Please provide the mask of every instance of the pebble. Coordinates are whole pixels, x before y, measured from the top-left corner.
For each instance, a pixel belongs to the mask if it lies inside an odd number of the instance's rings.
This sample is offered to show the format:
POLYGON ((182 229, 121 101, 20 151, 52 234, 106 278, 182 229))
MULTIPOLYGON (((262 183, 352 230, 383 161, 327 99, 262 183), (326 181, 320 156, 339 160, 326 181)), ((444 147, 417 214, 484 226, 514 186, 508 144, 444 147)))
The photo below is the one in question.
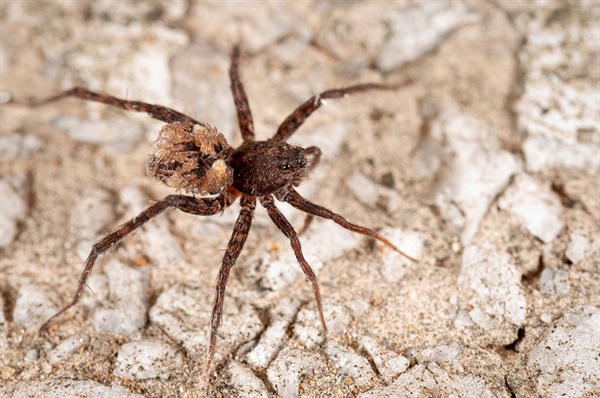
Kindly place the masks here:
POLYGON ((452 31, 463 25, 476 22, 481 18, 462 2, 444 1, 437 1, 433 2, 420 2, 408 7, 398 7, 381 16, 386 20, 389 32, 376 61, 376 65, 380 71, 388 72, 420 57, 440 46, 448 37, 452 31))
POLYGON ((207 11, 207 7, 203 5, 191 7, 188 15, 195 23, 198 37, 207 37, 216 42, 236 43, 243 37, 244 49, 251 53, 255 53, 288 37, 310 37, 310 32, 302 17, 282 3, 268 3, 261 7, 255 7, 255 4, 243 2, 234 7, 227 3, 216 3, 211 7, 226 8, 226 10, 207 11))
POLYGON ((373 362, 382 378, 388 383, 390 383, 400 374, 407 370, 410 364, 410 360, 404 356, 388 351, 378 343, 376 339, 365 335, 361 340, 361 343, 365 350, 372 358, 373 362))
MULTIPOLYGON (((103 17, 82 25, 79 37, 74 37, 66 50, 64 41, 56 38, 65 36, 64 27, 59 24, 50 24, 46 35, 38 36, 40 49, 45 57, 48 73, 56 73, 66 89, 73 87, 76 82, 84 82, 87 87, 120 97, 172 106, 167 100, 171 98, 172 80, 169 64, 171 57, 189 43, 188 35, 182 31, 161 25, 136 22, 126 23, 116 23, 103 17), (94 35, 95 45, 91 46, 86 38, 94 35), (55 63, 59 58, 61 67, 58 71, 55 63)), ((108 108, 105 104, 95 104, 87 102, 92 115, 91 119, 106 120, 105 116, 100 118, 100 113, 106 112, 108 108)), ((130 132, 126 129, 110 131, 112 137, 118 134, 121 140, 126 140, 130 132)), ((123 116, 116 120, 114 127, 127 118, 123 116)), ((149 116, 136 119, 147 120, 149 116)), ((130 126, 128 122, 120 126, 130 126)), ((126 110, 118 112, 125 115, 126 110)), ((89 131, 94 134, 93 129, 89 131)))
MULTIPOLYGON (((72 228, 77 231, 78 238, 89 241, 93 241, 97 240, 99 236, 114 228, 116 223, 116 218, 115 205, 116 199, 112 193, 104 188, 96 187, 92 187, 87 190, 85 195, 78 200, 71 210, 69 223, 72 228)), ((88 249, 83 260, 88 257, 89 251, 88 249)))
POLYGON ((439 209, 451 232, 458 234, 464 244, 469 243, 477 232, 480 223, 492 203, 507 185, 511 177, 521 169, 520 161, 511 153, 502 149, 496 134, 491 128, 481 121, 463 112, 453 105, 432 100, 424 100, 421 106, 422 117, 428 121, 430 128, 427 136, 419 145, 414 162, 418 175, 422 178, 435 178, 436 182, 433 187, 430 194, 439 209))
POLYGON ((600 156, 598 156, 598 144, 591 144, 576 142, 562 142, 561 140, 545 137, 528 137, 523 145, 523 151, 526 162, 526 169, 530 172, 536 173, 554 169, 564 169, 589 170, 591 175, 600 165, 600 156))
MULTIPOLYGON (((423 239, 420 233, 404 230, 400 228, 387 227, 378 232, 402 251, 418 261, 421 255, 423 244, 423 239)), ((392 250, 378 240, 377 245, 380 250, 384 251, 383 260, 380 271, 385 280, 393 284, 401 280, 404 276, 408 268, 414 263, 402 255, 392 250)))
POLYGON ((537 381, 538 392, 541 396, 574 398, 576 397, 591 396, 597 391, 600 384, 600 308, 592 306, 580 306, 571 309, 549 326, 542 338, 530 353, 527 364, 537 381))
POLYGON ((54 365, 65 360, 85 344, 87 343, 87 339, 76 336, 72 336, 64 340, 51 350, 48 352, 47 356, 50 363, 54 365))
POLYGON ((598 252, 600 249, 600 236, 596 235, 593 238, 586 229, 580 228, 569 231, 569 243, 565 255, 573 263, 579 263, 594 253, 598 252))
POLYGON ((519 174, 498 201, 499 208, 510 211, 522 221, 529 232, 546 243, 553 241, 559 234, 562 230, 564 226, 562 206, 560 200, 557 195, 550 190, 550 187, 540 184, 532 177, 526 174, 519 174))
POLYGON ((53 128, 64 131, 68 136, 75 141, 90 144, 97 145, 112 151, 124 153, 129 152, 144 138, 144 130, 138 122, 124 118, 95 120, 91 120, 90 116, 82 117, 64 115, 58 117, 52 121, 53 128), (125 130, 128 134, 122 134, 125 130))
POLYGON ((377 377, 367 359, 348 348, 341 345, 333 340, 329 340, 325 347, 325 351, 328 358, 336 368, 338 377, 351 377, 354 381, 354 385, 361 386, 367 384, 372 378, 377 377))
MULTIPOLYGON (((213 290, 204 290, 196 286, 181 284, 176 284, 163 292, 158 298, 156 303, 150 311, 150 320, 181 345, 191 355, 195 355, 208 348, 209 336, 209 326, 213 300, 213 290)), ((231 297, 225 297, 221 323, 215 357, 219 358, 233 352, 239 347, 245 343, 256 339, 263 330, 263 325, 256 310, 250 305, 231 297)))
POLYGON ((0 388, 0 395, 15 398, 28 398, 33 397, 56 398, 86 397, 87 398, 103 398, 107 397, 116 398, 143 398, 143 395, 131 393, 126 387, 117 385, 107 386, 94 381, 82 380, 77 380, 65 378, 56 378, 44 381, 34 380, 23 381, 0 388))
POLYGON ((346 185, 360 202, 369 206, 374 207, 380 206, 385 209, 388 213, 392 213, 400 208, 400 197, 396 191, 392 189, 376 183, 360 172, 355 172, 345 181, 346 185))
POLYGON ((25 174, 14 176, 6 176, 0 179, 0 248, 8 247, 16 238, 19 231, 18 224, 25 219, 28 211, 28 206, 25 197, 25 174))
POLYGON ((311 372, 321 367, 325 367, 325 359, 315 352, 296 349, 291 349, 286 347, 280 353, 267 370, 267 376, 272 385, 280 396, 284 398, 295 398, 299 396, 299 388, 302 378, 311 372))
MULTIPOLYGON (((560 169, 573 169, 593 174, 597 173, 600 166, 598 147, 600 143, 600 125, 598 121, 598 110, 600 106, 600 99, 596 85, 590 77, 597 73, 590 68, 590 61, 597 57, 599 39, 597 25, 593 18, 564 18, 557 24, 546 23, 546 13, 557 11, 546 10, 533 13, 527 18, 520 18, 519 25, 526 34, 524 44, 520 48, 519 57, 522 61, 523 69, 523 91, 514 107, 518 125, 527 138, 523 146, 527 170, 533 172, 541 172, 560 169)), ((592 12, 580 8, 579 13, 592 12)))
POLYGON ((0 155, 3 159, 12 160, 20 158, 24 158, 39 150, 43 145, 40 139, 36 136, 32 134, 28 134, 10 133, 12 134, 7 134, 0 137, 0 155))
MULTIPOLYGON (((145 253, 155 265, 162 266, 176 267, 183 269, 188 266, 180 244, 178 240, 171 231, 169 220, 164 213, 149 221, 141 228, 137 231, 137 235, 141 240, 147 249, 145 253)), ((124 204, 127 213, 132 218, 138 215, 153 203, 139 187, 135 186, 129 186, 122 189, 119 193, 120 201, 124 204)))
POLYGON ((429 363, 433 362, 439 364, 448 364, 453 362, 460 358, 463 348, 457 343, 451 343, 449 344, 445 344, 432 347, 416 347, 408 349, 406 353, 406 357, 419 363, 429 363))
MULTIPOLYGON (((337 258, 342 256, 356 246, 359 242, 360 235, 345 229, 332 221, 316 219, 305 234, 301 237, 302 251, 307 262, 316 274, 328 263, 337 258)), ((261 277, 260 281, 261 287, 271 290, 283 289, 300 278, 304 278, 304 274, 286 237, 281 236, 277 238, 280 249, 276 251, 271 251, 264 256, 259 266, 258 273, 261 277)))
POLYGON ((431 396, 433 391, 437 396, 446 397, 485 398, 492 398, 498 396, 490 389, 485 380, 479 377, 468 374, 456 374, 449 372, 435 363, 431 363, 426 365, 420 364, 412 367, 406 372, 402 374, 389 386, 375 388, 358 395, 359 398, 408 398, 424 396, 431 396))
POLYGON ((559 296, 568 294, 570 290, 570 285, 568 279, 568 268, 563 266, 556 269, 545 267, 541 273, 538 282, 538 287, 541 292, 547 295, 554 296, 559 296))
POLYGON ((510 261, 508 254, 501 252, 487 244, 466 246, 463 253, 461 269, 457 281, 462 297, 473 309, 469 314, 474 322, 485 328, 491 328, 496 326, 497 322, 505 322, 518 326, 524 323, 527 310, 527 302, 521 287, 521 275, 516 268, 510 261))
POLYGON ((105 266, 104 274, 108 277, 109 294, 106 300, 100 304, 94 313, 95 327, 99 331, 130 336, 142 329, 146 325, 148 304, 146 300, 146 292, 148 288, 148 277, 145 270, 131 267, 117 260, 113 260, 105 266))
POLYGON ((237 122, 234 105, 232 100, 228 70, 230 61, 230 57, 228 51, 219 51, 212 44, 200 39, 174 56, 172 62, 173 96, 184 104, 186 113, 216 128, 225 135, 226 139, 231 143, 235 134, 239 134, 237 130, 237 122), (198 73, 209 74, 210 79, 198 79, 198 73))
POLYGON ((227 369, 231 378, 231 387, 234 389, 236 397, 245 398, 268 398, 269 396, 268 392, 262 380, 255 375, 251 370, 236 361, 231 361, 229 364, 227 369))
MULTIPOLYGON (((322 327, 321 321, 315 304, 310 305, 302 308, 298 313, 293 329, 293 336, 308 349, 314 349, 325 342, 325 333, 322 327)), ((327 333, 330 337, 341 333, 346 330, 352 319, 349 311, 342 303, 325 298, 322 303, 324 316, 327 326, 327 333)))
POLYGON ((50 299, 53 295, 47 287, 29 284, 25 284, 19 288, 13 312, 13 321, 18 324, 28 327, 40 326, 44 322, 56 313, 59 309, 50 299))
POLYGON ((175 346, 161 341, 153 340, 139 340, 122 345, 119 350, 116 361, 116 367, 113 373, 117 376, 124 377, 131 380, 136 379, 140 380, 157 378, 166 380, 181 372, 184 364, 184 356, 175 346))
POLYGON ((276 355, 287 340, 287 331, 298 311, 300 304, 300 300, 288 298, 284 298, 271 313, 270 322, 263 334, 262 334, 258 343, 248 355, 247 359, 249 364, 255 367, 262 368, 266 368, 276 355))

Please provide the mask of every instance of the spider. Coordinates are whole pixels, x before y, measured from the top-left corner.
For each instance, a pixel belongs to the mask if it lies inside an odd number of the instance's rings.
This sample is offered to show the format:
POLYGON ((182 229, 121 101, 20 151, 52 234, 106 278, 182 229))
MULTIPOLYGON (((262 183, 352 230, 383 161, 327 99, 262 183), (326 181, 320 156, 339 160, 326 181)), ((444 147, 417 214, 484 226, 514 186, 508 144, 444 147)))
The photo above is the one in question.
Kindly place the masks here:
POLYGON ((219 213, 239 198, 241 208, 219 270, 210 324, 210 339, 205 370, 207 374, 214 358, 218 330, 221 322, 225 292, 231 270, 241 252, 249 233, 257 200, 266 209, 271 220, 289 240, 297 261, 311 284, 323 329, 327 331, 319 287, 315 274, 303 256, 299 235, 306 230, 315 216, 332 220, 344 228, 376 239, 412 261, 416 261, 375 231, 349 222, 341 216, 302 197, 295 189, 318 163, 321 155, 320 149, 314 146, 306 148, 291 145, 286 142, 311 114, 321 106, 325 100, 376 89, 388 90, 399 87, 372 83, 324 91, 301 104, 282 122, 274 136, 266 141, 256 141, 252 116, 247 97, 239 76, 240 46, 236 45, 232 52, 229 73, 234 101, 243 142, 238 148, 231 148, 223 135, 217 129, 170 108, 137 101, 125 100, 79 87, 72 88, 37 104, 44 104, 68 97, 97 102, 131 111, 148 113, 151 117, 167 123, 161 130, 145 167, 148 175, 180 191, 178 195, 170 195, 157 202, 94 244, 86 260, 74 296, 70 302, 42 325, 40 331, 47 331, 53 321, 79 302, 97 258, 143 225, 170 207, 193 215, 208 216, 219 213), (297 232, 276 206, 274 199, 285 202, 307 214, 301 231, 297 232), (181 189, 192 196, 182 195, 181 189))

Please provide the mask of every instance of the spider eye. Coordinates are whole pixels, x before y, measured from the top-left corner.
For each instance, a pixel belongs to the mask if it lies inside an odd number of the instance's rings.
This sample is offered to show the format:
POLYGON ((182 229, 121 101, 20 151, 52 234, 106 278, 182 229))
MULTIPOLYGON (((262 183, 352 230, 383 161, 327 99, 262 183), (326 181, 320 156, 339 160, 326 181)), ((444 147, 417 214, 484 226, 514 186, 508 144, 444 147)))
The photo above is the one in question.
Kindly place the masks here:
POLYGON ((306 166, 306 162, 304 160, 300 160, 302 161, 299 161, 299 167, 304 168, 306 166))
POLYGON ((283 170, 288 170, 290 167, 290 165, 288 164, 283 164, 282 167, 283 170))

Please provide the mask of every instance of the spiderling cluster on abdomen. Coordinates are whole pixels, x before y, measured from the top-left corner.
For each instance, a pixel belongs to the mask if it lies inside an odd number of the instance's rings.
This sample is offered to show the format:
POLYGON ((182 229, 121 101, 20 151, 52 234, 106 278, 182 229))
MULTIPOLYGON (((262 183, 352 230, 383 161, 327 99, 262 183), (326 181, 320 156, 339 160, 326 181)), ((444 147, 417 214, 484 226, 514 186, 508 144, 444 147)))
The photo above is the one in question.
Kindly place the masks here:
POLYGON ((224 136, 216 129, 206 124, 197 124, 190 122, 174 122, 164 126, 161 130, 157 139, 152 145, 153 151, 148 157, 146 168, 147 174, 169 186, 186 192, 203 196, 216 195, 222 193, 233 181, 233 170, 227 165, 233 151, 224 136))

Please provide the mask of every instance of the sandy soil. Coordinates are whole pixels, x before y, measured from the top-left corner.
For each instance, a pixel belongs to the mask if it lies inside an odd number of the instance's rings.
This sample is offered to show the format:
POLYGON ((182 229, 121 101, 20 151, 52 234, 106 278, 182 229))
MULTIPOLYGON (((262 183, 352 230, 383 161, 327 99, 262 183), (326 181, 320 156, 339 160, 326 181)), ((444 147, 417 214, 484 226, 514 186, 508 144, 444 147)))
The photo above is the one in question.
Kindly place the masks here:
MULTIPOLYGON (((469 1, 220 3, 95 1, 47 2, 7 0, 0 3, 0 209, 2 223, 0 241, 0 396, 142 396, 146 397, 187 396, 487 396, 494 397, 593 396, 600 387, 599 233, 600 203, 599 5, 590 1, 469 1), (250 236, 232 274, 215 364, 208 384, 202 378, 214 281, 239 208, 236 204, 221 215, 203 219, 170 210, 100 259, 83 301, 44 336, 37 335, 38 326, 71 298, 91 243, 172 191, 145 175, 144 163, 162 124, 144 115, 70 98, 35 108, 28 103, 79 85, 120 97, 166 105, 219 128, 234 147, 241 143, 228 79, 229 53, 236 42, 242 42, 241 74, 250 102, 258 139, 268 139, 297 104, 324 90, 363 82, 411 83, 393 91, 375 91, 328 102, 290 140, 298 145, 322 147, 323 161, 300 192, 358 224, 374 228, 419 260, 412 264, 370 239, 350 233, 330 222, 316 221, 301 239, 309 262, 317 269, 330 330, 324 337, 309 287, 283 237, 258 208, 250 236)), ((303 215, 281 206, 295 227, 302 226, 303 215)))

